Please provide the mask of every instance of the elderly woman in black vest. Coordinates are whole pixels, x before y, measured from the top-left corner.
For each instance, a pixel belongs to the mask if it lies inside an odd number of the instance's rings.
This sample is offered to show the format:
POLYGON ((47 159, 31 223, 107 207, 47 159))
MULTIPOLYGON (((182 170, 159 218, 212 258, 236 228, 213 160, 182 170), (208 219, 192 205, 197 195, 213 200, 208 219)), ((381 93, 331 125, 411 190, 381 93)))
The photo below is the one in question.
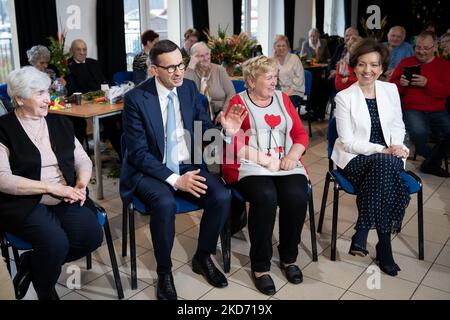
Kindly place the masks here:
POLYGON ((32 245, 33 250, 23 253, 20 258, 20 266, 14 281, 17 298, 24 297, 31 280, 40 300, 58 299, 55 288, 63 263, 81 258, 101 245, 103 236, 102 230, 97 220, 94 205, 87 195, 87 185, 91 176, 92 164, 79 142, 75 137, 71 122, 63 117, 48 113, 50 77, 33 67, 25 67, 10 73, 7 79, 8 93, 15 107, 14 111, 0 117, 0 229, 18 236, 32 245))

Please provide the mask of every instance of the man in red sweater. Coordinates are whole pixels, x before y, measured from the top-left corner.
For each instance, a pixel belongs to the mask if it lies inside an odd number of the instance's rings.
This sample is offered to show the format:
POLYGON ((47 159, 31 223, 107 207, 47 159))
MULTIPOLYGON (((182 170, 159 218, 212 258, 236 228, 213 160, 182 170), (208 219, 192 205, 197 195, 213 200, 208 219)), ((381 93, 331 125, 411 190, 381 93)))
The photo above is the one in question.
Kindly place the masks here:
POLYGON ((421 166, 422 172, 448 178, 450 175, 441 167, 442 161, 450 148, 450 116, 446 109, 446 100, 450 95, 450 62, 435 56, 436 45, 436 36, 429 32, 422 32, 416 39, 415 56, 406 58, 401 61, 395 70, 390 81, 396 84, 399 90, 402 104, 403 116, 407 131, 411 140, 415 145, 417 154, 422 155, 425 159, 421 166), (420 75, 413 75, 410 82, 404 74, 403 68, 420 64, 420 75), (439 139, 437 144, 430 150, 427 144, 431 133, 439 139))

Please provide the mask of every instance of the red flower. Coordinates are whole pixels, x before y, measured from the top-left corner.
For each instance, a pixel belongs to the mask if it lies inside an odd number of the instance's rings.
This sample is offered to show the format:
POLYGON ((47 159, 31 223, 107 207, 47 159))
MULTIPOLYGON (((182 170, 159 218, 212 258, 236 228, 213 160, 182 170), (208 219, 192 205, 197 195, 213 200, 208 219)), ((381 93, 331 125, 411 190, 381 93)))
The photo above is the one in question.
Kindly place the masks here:
POLYGON ((281 117, 280 115, 276 116, 274 115, 270 115, 266 114, 264 117, 265 120, 268 125, 269 125, 271 129, 273 129, 281 123, 281 117))

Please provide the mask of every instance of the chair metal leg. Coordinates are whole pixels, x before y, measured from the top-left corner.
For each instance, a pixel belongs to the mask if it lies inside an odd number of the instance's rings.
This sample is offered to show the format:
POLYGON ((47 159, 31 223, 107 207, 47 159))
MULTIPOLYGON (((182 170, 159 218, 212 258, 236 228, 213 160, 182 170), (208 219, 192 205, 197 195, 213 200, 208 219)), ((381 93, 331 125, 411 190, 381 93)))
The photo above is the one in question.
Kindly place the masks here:
POLYGON ((118 299, 122 299, 124 298, 124 294, 119 271, 117 262, 113 243, 108 219, 105 216, 104 230, 110 258, 114 276, 115 284, 118 296, 118 299))
POLYGON ((417 194, 418 206, 418 242, 419 256, 419 260, 424 260, 424 245, 423 214, 423 188, 421 187, 417 194))
POLYGON ((318 225, 317 232, 320 233, 322 232, 323 222, 324 221, 325 209, 327 201, 328 191, 329 193, 329 187, 331 179, 331 175, 328 171, 326 177, 326 178, 324 186, 324 191, 323 193, 321 207, 319 217, 319 221, 318 225))
POLYGON ((338 211, 339 199, 339 188, 337 183, 335 181, 334 186, 334 192, 333 207, 332 228, 331 250, 331 260, 334 261, 336 260, 336 252, 337 232, 338 211))
POLYGON ((1 252, 7 267, 8 272, 10 275, 11 277, 11 264, 9 252, 9 248, 4 239, 0 239, 1 241, 1 252))
POLYGON ((313 193, 312 188, 310 188, 309 201, 308 208, 309 206, 310 224, 311 242, 312 260, 314 261, 318 261, 317 247, 316 238, 314 209, 313 198, 313 193))
POLYGON ((88 270, 92 269, 92 257, 91 253, 90 253, 86 255, 86 269, 88 270))
POLYGON ((12 246, 12 250, 14 258, 14 259, 16 266, 17 268, 18 266, 18 264, 20 260, 20 256, 17 249, 13 247, 12 246))
POLYGON ((127 211, 127 207, 124 203, 123 205, 122 218, 122 256, 125 257, 127 256, 127 250, 128 242, 127 238, 128 232, 128 222, 127 211))
POLYGON ((311 139, 312 135, 312 126, 311 121, 308 117, 308 122, 309 136, 311 139))
POLYGON ((230 272, 231 256, 231 223, 230 218, 229 216, 220 235, 221 239, 222 254, 224 270, 225 274, 230 272))
POLYGON ((128 208, 129 226, 130 249, 130 255, 131 261, 130 259, 131 269, 131 286, 132 290, 138 289, 137 288, 137 276, 136 255, 136 250, 135 229, 134 208, 131 204, 128 208))

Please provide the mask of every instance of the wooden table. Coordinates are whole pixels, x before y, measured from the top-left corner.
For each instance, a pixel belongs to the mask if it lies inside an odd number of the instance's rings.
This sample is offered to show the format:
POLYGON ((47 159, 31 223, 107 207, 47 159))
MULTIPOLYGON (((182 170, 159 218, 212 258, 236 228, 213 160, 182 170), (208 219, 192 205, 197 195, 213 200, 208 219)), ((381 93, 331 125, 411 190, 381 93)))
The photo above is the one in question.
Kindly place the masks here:
POLYGON ((100 103, 88 103, 86 102, 81 105, 72 104, 72 107, 60 110, 49 110, 50 113, 82 118, 92 118, 93 124, 94 155, 94 161, 96 178, 97 188, 97 199, 103 199, 103 192, 102 169, 100 150, 100 136, 99 119, 122 113, 123 107, 123 103, 112 104, 100 103))

